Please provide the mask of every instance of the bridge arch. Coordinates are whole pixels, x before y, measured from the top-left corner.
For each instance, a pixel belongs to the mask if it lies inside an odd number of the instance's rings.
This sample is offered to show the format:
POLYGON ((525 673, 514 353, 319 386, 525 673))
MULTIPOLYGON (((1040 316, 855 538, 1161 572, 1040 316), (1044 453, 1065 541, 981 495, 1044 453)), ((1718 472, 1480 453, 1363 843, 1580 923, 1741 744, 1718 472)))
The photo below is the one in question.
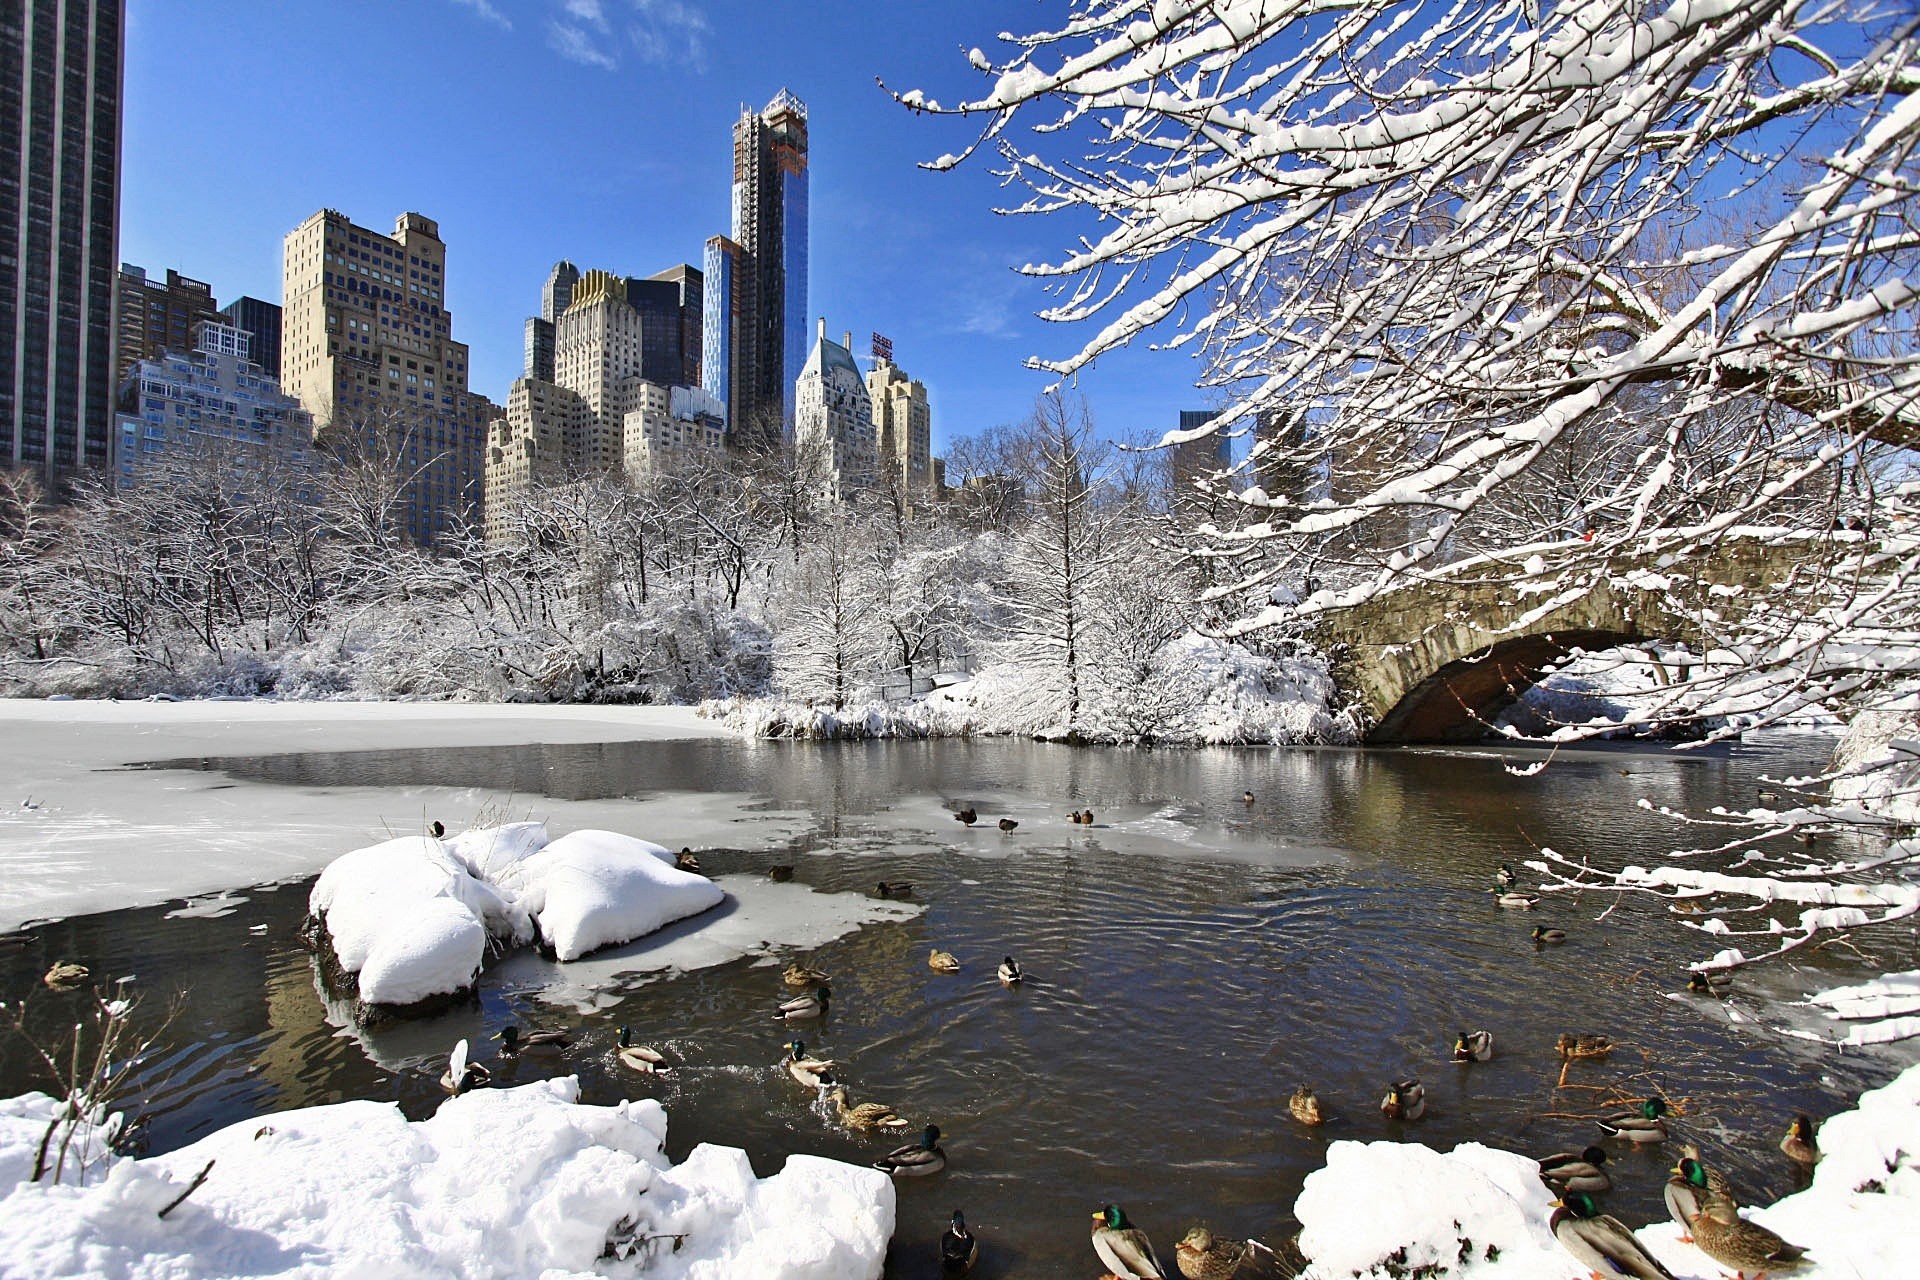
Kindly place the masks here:
POLYGON ((1479 562, 1457 577, 1428 579, 1380 593, 1363 604, 1322 615, 1310 635, 1330 655, 1336 683, 1367 724, 1368 743, 1469 741, 1484 736, 1488 725, 1558 662, 1577 650, 1592 652, 1653 640, 1687 641, 1699 648, 1731 611, 1745 611, 1761 588, 1784 579, 1805 562, 1810 549, 1801 538, 1732 540, 1689 556, 1669 554, 1624 560, 1580 581, 1577 568, 1562 579, 1551 560, 1580 554, 1577 550, 1535 549, 1522 566, 1479 562))

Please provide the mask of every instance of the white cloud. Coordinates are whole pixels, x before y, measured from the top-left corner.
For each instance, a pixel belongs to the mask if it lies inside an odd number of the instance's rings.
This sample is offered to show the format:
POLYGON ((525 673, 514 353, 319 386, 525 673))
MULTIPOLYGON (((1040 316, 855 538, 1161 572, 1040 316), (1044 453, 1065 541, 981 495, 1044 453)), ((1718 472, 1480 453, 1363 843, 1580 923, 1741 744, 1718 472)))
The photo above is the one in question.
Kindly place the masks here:
POLYGON ((488 0, 453 0, 454 3, 470 8, 481 18, 506 30, 512 30, 512 22, 488 0))
POLYGON ((579 27, 551 21, 548 28, 549 46, 562 57, 582 64, 610 70, 617 68, 617 59, 598 44, 588 32, 579 27))
POLYGON ((628 29, 632 43, 642 60, 662 64, 683 63, 697 70, 705 68, 706 40, 712 30, 702 9, 679 0, 630 0, 638 20, 628 29))
POLYGON ((571 17, 590 24, 603 32, 609 31, 609 26, 600 0, 563 0, 562 8, 571 17))

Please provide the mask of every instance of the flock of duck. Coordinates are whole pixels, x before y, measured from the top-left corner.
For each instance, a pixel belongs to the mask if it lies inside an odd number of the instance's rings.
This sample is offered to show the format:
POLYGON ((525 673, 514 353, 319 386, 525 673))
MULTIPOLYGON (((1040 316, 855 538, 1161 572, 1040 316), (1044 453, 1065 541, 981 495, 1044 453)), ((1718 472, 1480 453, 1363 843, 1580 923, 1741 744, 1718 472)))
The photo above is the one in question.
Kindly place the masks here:
MULTIPOLYGON (((1603 1212, 1595 1198, 1613 1189, 1605 1148, 1590 1146, 1579 1152, 1560 1152, 1539 1159, 1540 1177, 1558 1195, 1549 1226, 1556 1240, 1596 1277, 1676 1280, 1619 1219, 1603 1212)), ((1738 1196, 1724 1175, 1706 1165, 1697 1146, 1686 1142, 1665 1186, 1665 1202, 1686 1241, 1747 1280, 1799 1266, 1806 1252, 1763 1226, 1740 1217, 1738 1196)), ((1252 1280, 1293 1275, 1306 1261, 1291 1244, 1284 1254, 1257 1240, 1220 1240, 1205 1226, 1195 1226, 1175 1245, 1177 1271, 1189 1280, 1252 1280)), ((782 1064, 792 1080, 815 1091, 842 1125, 860 1132, 901 1131, 913 1124, 887 1102, 857 1101, 836 1073, 837 1061, 812 1056, 798 1036, 784 1043, 782 1064)), ((1146 1233, 1116 1204, 1106 1204, 1092 1215, 1090 1245, 1108 1272, 1100 1280, 1165 1280, 1167 1274, 1146 1233)), ((776 1003, 772 1017, 785 1024, 825 1018, 832 1000, 830 976, 794 961, 783 968, 782 983, 800 992, 776 1003)), ((917 1140, 894 1148, 872 1164, 895 1179, 938 1174, 948 1165, 938 1124, 928 1123, 917 1140)), ((1644 1147, 1668 1141, 1667 1104, 1657 1095, 1620 1114, 1596 1118, 1606 1136, 1644 1147)), ((964 1276, 978 1260, 980 1243, 956 1208, 940 1242, 943 1274, 964 1276)), ((1389 1119, 1414 1123, 1426 1114, 1426 1089, 1416 1077, 1390 1081, 1378 1109, 1389 1119)), ((496 1034, 502 1055, 567 1049, 573 1038, 559 1030, 524 1031, 510 1023, 496 1034)), ((486 1066, 471 1060, 464 1038, 454 1048, 440 1085, 455 1095, 490 1082, 486 1066)), ((644 1074, 671 1070, 663 1052, 633 1042, 629 1027, 622 1026, 613 1052, 620 1064, 644 1074)), ((1780 1147, 1788 1157, 1809 1168, 1820 1158, 1814 1124, 1804 1113, 1796 1118, 1780 1147)), ((1459 1031, 1449 1056, 1454 1063, 1485 1062, 1495 1055, 1492 1032, 1459 1031)), ((1562 1061, 1605 1057, 1615 1047, 1606 1036, 1565 1034, 1556 1043, 1562 1061)), ((1512 867, 1502 863, 1491 891, 1500 907, 1528 910, 1541 896, 1518 889, 1512 867)), ((1290 1096, 1289 1113, 1303 1125, 1319 1126, 1328 1112, 1314 1090, 1303 1084, 1290 1096)), ((1695 971, 1689 988, 1723 996, 1730 985, 1724 972, 1695 971)), ((948 975, 962 970, 958 957, 936 946, 928 952, 928 968, 948 975)), ((1012 990, 1026 977, 1011 954, 997 967, 997 981, 1012 990)), ((1538 947, 1566 942, 1565 930, 1536 925, 1529 936, 1538 947)), ((879 881, 880 897, 911 897, 910 881, 879 881)), ((682 849, 675 862, 682 870, 701 870, 691 849, 682 849)), ((767 872, 776 881, 791 880, 794 867, 778 864, 767 872)), ((971 806, 953 814, 966 827, 980 820, 971 806)), ((1075 810, 1068 821, 1090 826, 1093 812, 1075 810)), ((1019 822, 1001 817, 998 828, 1010 834, 1019 822)))

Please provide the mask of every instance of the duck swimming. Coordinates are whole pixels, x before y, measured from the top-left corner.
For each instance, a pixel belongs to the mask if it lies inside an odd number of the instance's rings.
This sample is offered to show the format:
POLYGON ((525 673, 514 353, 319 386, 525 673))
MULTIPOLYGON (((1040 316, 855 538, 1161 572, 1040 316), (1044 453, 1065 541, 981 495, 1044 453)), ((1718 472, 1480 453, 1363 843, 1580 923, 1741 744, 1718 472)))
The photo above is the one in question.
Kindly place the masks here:
POLYGON ((824 1017, 828 1011, 831 994, 830 987, 823 983, 810 991, 782 1002, 776 1008, 773 1015, 776 1020, 803 1020, 824 1017))
POLYGON ((1310 1126, 1317 1126, 1325 1122, 1326 1116, 1323 1106, 1313 1090, 1302 1083, 1291 1096, 1289 1102, 1289 1113, 1301 1123, 1310 1126))
POLYGON ((490 1081, 490 1072, 482 1065, 468 1061, 468 1041, 463 1038, 456 1043, 450 1057, 448 1071, 441 1076, 440 1084, 443 1089, 457 1096, 475 1088, 487 1085, 490 1081))
POLYGON ((953 1276, 966 1275, 977 1261, 979 1249, 977 1240, 966 1225, 961 1210, 955 1208, 947 1232, 943 1234, 941 1242, 941 1266, 943 1275, 953 1276))
POLYGON ((1423 1117, 1426 1104, 1424 1086, 1416 1079, 1409 1078, 1391 1083, 1380 1105, 1381 1112, 1391 1120, 1414 1121, 1423 1117))
POLYGON ((1669 1110, 1664 1100, 1656 1096, 1648 1098, 1637 1109, 1600 1119, 1596 1121, 1609 1136, 1626 1139, 1637 1144, 1650 1144, 1664 1141, 1668 1135, 1662 1116, 1669 1110))
POLYGON ((831 1069, 836 1063, 832 1060, 822 1060, 808 1055, 803 1041, 796 1038, 785 1046, 789 1051, 784 1063, 789 1073, 796 1082, 808 1087, 816 1088, 832 1083, 831 1069))
POLYGON ((785 984, 796 988, 829 981, 829 975, 819 970, 801 965, 796 962, 790 962, 783 970, 782 979, 785 984))
POLYGON ((1509 909, 1532 909, 1540 900, 1540 895, 1517 890, 1503 889, 1496 887, 1488 891, 1494 894, 1497 906, 1509 909))
POLYGON ((910 1127, 910 1121, 896 1113, 890 1105, 875 1101, 869 1101, 853 1104, 845 1085, 835 1084, 829 1089, 827 1097, 834 1103, 836 1115, 843 1124, 858 1130, 869 1130, 877 1128, 900 1129, 910 1127))
POLYGON ((951 973, 960 971, 961 965, 958 959, 951 953, 935 948, 930 950, 928 961, 929 967, 938 972, 951 973))
POLYGON ((1819 1161, 1821 1154, 1818 1148, 1814 1124, 1809 1114, 1798 1114, 1780 1144, 1781 1151, 1797 1163, 1810 1167, 1819 1161))
POLYGON ((634 1070, 644 1073, 653 1073, 664 1069, 665 1057, 659 1050, 633 1043, 629 1026, 622 1026, 619 1030, 619 1037, 616 1049, 616 1055, 622 1064, 634 1070))
POLYGON ((557 1030, 536 1030, 524 1033, 516 1024, 506 1024, 495 1037, 502 1042, 502 1054, 512 1055, 522 1051, 559 1051, 571 1045, 571 1040, 565 1032, 557 1030))
POLYGON ((1020 983, 1024 976, 1011 955, 1004 958, 997 972, 997 977, 1002 984, 1010 987, 1020 983))
POLYGON ((1564 930, 1536 925, 1531 934, 1531 940, 1537 945, 1558 945, 1566 942, 1568 935, 1564 930))
POLYGON ((924 1176, 939 1172, 945 1167, 947 1160, 946 1153, 937 1145, 941 1132, 937 1124, 928 1124, 918 1143, 898 1147, 874 1163, 873 1167, 894 1177, 924 1176))
POLYGON ((1489 1060, 1493 1055, 1493 1037, 1490 1031, 1482 1030, 1469 1033, 1464 1031, 1459 1032, 1452 1050, 1452 1062, 1461 1063, 1489 1060))

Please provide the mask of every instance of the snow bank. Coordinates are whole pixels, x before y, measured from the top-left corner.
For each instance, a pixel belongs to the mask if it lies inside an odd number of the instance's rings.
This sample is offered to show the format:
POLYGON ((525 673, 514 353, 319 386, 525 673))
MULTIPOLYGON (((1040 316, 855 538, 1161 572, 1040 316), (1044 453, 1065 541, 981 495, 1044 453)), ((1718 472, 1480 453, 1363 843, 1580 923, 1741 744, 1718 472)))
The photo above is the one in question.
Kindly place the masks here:
POLYGON ((656 844, 607 831, 580 831, 561 837, 513 865, 514 877, 523 887, 518 902, 538 923, 540 931, 560 961, 574 960, 601 947, 626 942, 718 904, 726 895, 707 877, 675 869, 671 852, 656 844))
POLYGON ((797 1155, 776 1175, 756 1180, 742 1152, 701 1145, 676 1167, 663 1154, 667 1115, 652 1099, 600 1107, 579 1104, 577 1081, 567 1078, 451 1098, 430 1119, 409 1124, 394 1105, 360 1101, 287 1112, 236 1124, 177 1152, 145 1160, 119 1159, 90 1187, 19 1182, 52 1102, 38 1094, 0 1105, 0 1257, 8 1274, 182 1280, 204 1277, 563 1277, 603 1275, 695 1280, 750 1274, 768 1280, 829 1280, 879 1276, 894 1220, 894 1189, 878 1171, 797 1155), (211 1160, 205 1182, 163 1220, 157 1216, 211 1160))
MULTIPOLYGON (((1309 1174, 1294 1210, 1303 1227, 1300 1244, 1311 1262, 1302 1280, 1405 1275, 1513 1277, 1519 1280, 1575 1280, 1588 1274, 1554 1239, 1549 1228, 1552 1197, 1539 1181, 1534 1160, 1469 1142, 1446 1154, 1412 1143, 1340 1141, 1329 1146, 1327 1167, 1309 1174)), ((1882 1088, 1862 1095, 1855 1109, 1829 1119, 1818 1131, 1823 1155, 1809 1189, 1744 1214, 1808 1250, 1810 1264, 1792 1273, 1803 1280, 1851 1280, 1912 1274, 1915 1222, 1920 1220, 1920 1064, 1882 1088)), ((1641 1228, 1635 1234, 1680 1280, 1712 1280, 1725 1271, 1680 1237, 1679 1225, 1663 1220, 1641 1228)))
POLYGON ((1107 743, 1150 741, 1186 745, 1353 743, 1360 737, 1352 715, 1331 710, 1337 693, 1323 657, 1303 649, 1288 656, 1266 657, 1231 642, 1189 633, 1166 644, 1154 655, 1150 671, 1124 680, 1090 665, 1084 677, 1081 716, 1072 727, 1059 723, 1066 696, 1042 675, 1018 663, 999 663, 909 703, 871 702, 836 711, 796 702, 738 699, 703 704, 699 714, 747 737, 819 739, 914 738, 1006 734, 1107 743))
POLYGON ((528 822, 469 831, 445 841, 431 836, 404 837, 346 853, 323 870, 308 899, 313 942, 331 957, 338 977, 354 977, 360 1004, 396 1010, 462 994, 474 986, 490 941, 522 944, 539 934, 563 961, 652 932, 666 924, 712 907, 726 896, 710 879, 675 869, 671 852, 658 845, 608 831, 579 831, 549 842, 544 823, 528 822))

